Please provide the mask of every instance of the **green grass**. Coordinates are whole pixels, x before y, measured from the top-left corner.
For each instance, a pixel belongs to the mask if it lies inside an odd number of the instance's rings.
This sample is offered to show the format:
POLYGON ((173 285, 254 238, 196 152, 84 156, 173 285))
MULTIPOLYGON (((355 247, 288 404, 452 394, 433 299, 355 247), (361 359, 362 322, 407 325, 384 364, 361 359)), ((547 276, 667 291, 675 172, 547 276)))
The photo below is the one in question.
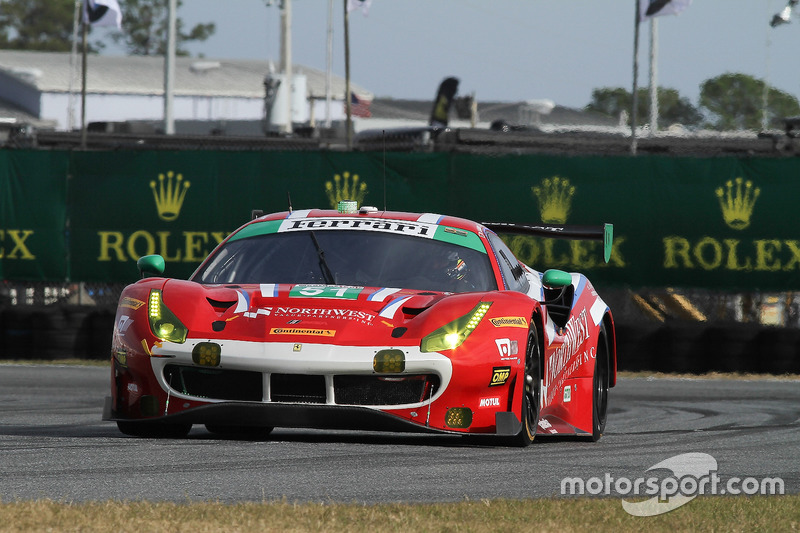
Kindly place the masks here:
POLYGON ((732 532, 773 531, 800 531, 800 495, 758 497, 699 497, 675 511, 658 516, 643 518, 630 516, 622 508, 619 500, 610 498, 586 499, 486 500, 441 504, 389 504, 375 505, 310 503, 296 504, 285 502, 225 504, 219 503, 191 503, 104 502, 75 504, 44 501, 0 503, 0 531, 52 531, 185 532, 252 531, 310 532, 327 531, 368 532, 379 531, 417 532, 552 531, 561 533, 570 531, 659 532, 719 531, 732 532))

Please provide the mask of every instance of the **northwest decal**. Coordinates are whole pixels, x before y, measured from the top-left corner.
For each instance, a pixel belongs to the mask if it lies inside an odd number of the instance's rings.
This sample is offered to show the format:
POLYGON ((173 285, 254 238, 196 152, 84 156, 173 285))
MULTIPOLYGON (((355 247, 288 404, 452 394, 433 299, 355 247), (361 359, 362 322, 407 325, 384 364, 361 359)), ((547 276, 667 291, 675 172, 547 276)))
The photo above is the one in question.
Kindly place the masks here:
POLYGON ((354 321, 364 324, 372 324, 376 315, 367 311, 336 308, 314 308, 283 306, 271 307, 260 308, 246 312, 244 316, 248 318, 257 318, 258 316, 281 317, 287 317, 292 319, 287 322, 288 325, 300 323, 303 319, 330 319, 354 321))
MULTIPOLYGON (((114 262, 137 261, 141 256, 159 254, 168 262, 199 263, 220 243, 227 237, 228 232, 188 231, 149 231, 144 229, 126 233, 119 231, 98 231, 99 247, 98 262, 114 262)), ((158 218, 163 222, 175 222, 179 217, 191 184, 179 173, 169 171, 158 175, 158 181, 154 180, 149 183, 158 218)))
POLYGON ((667 269, 698 269, 707 271, 722 270, 741 272, 771 272, 800 270, 800 240, 772 239, 744 239, 735 233, 749 228, 753 219, 756 215, 755 208, 762 190, 751 181, 738 177, 725 183, 714 191, 722 220, 727 228, 734 231, 727 235, 705 236, 695 240, 677 235, 663 237, 664 255, 663 267, 667 269))
MULTIPOLYGON (((590 337, 590 326, 586 310, 584 308, 579 315, 570 319, 567 324, 563 336, 563 342, 548 356, 546 365, 548 389, 546 395, 546 404, 550 404, 556 392, 566 376, 570 375, 584 362, 588 359, 588 353, 576 358, 575 356, 590 337)), ((592 348, 591 356, 595 355, 592 348)))
POLYGON ((346 171, 341 174, 335 174, 333 180, 325 182, 325 191, 332 209, 336 209, 340 201, 347 200, 356 201, 358 206, 363 205, 363 202, 368 192, 366 183, 360 183, 358 174, 353 174, 351 179, 351 174, 346 171))
MULTIPOLYGON (((603 259, 603 243, 595 241, 573 240, 534 237, 523 235, 513 235, 504 240, 517 258, 529 265, 544 264, 552 268, 562 268, 572 270, 585 270, 595 268, 623 268, 627 266, 621 249, 626 240, 623 236, 615 235, 608 264, 603 259)), ((545 224, 566 224, 572 209, 572 202, 577 192, 577 187, 571 184, 568 178, 555 176, 542 179, 540 183, 531 187, 531 192, 536 201, 541 222, 545 224)))

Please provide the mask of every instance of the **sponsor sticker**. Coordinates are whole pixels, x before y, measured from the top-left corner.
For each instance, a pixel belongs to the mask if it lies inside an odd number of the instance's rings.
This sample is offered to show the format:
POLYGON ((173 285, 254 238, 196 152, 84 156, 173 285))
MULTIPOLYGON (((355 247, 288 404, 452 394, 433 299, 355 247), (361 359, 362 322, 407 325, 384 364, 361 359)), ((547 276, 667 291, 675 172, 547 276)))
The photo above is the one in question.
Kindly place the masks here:
POLYGON ((488 398, 481 398, 479 403, 479 407, 483 408, 484 407, 497 407, 500 405, 500 401, 499 397, 492 397, 488 398))
POLYGON ((128 297, 124 297, 120 303, 120 307, 130 308, 131 309, 136 310, 145 305, 145 302, 140 300, 128 297))
POLYGON ((493 326, 498 327, 513 327, 528 328, 528 323, 526 318, 522 317, 496 317, 496 318, 489 319, 493 326))
POLYGON ((505 384, 509 378, 510 374, 511 366, 504 366, 502 367, 493 367, 491 381, 489 385, 490 387, 495 386, 500 386, 505 384))
POLYGON ((501 360, 517 359, 514 356, 518 354, 518 341, 506 338, 502 339, 497 339, 495 340, 501 360))
POLYGON ((306 335, 313 336, 334 337, 336 330, 304 328, 272 328, 269 334, 282 335, 306 335))
POLYGON ((567 403, 571 401, 571 393, 572 391, 571 386, 565 386, 563 394, 563 402, 567 403))

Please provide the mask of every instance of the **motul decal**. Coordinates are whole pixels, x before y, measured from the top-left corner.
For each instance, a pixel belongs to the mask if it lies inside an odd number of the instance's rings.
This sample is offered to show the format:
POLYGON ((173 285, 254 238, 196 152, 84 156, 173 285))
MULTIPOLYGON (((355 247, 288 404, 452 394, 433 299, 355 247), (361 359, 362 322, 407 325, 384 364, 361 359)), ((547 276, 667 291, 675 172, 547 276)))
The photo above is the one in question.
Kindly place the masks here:
POLYGON ((484 407, 499 407, 500 403, 500 397, 491 397, 489 398, 481 398, 479 403, 479 407, 483 408, 484 407))

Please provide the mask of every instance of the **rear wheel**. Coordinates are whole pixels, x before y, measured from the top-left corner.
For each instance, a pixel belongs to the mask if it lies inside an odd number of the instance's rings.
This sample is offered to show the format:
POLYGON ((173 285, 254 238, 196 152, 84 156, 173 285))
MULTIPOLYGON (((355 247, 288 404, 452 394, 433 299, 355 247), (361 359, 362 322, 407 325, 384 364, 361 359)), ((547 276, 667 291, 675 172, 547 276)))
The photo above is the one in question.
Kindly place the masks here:
POLYGON ((592 441, 598 441, 601 437, 606 426, 608 401, 609 379, 610 374, 609 367, 609 350, 607 337, 605 326, 601 325, 600 331, 598 337, 598 342, 595 361, 595 367, 593 381, 593 420, 592 441))
POLYGON ((532 324, 529 332, 527 341, 522 391, 521 426, 520 433, 514 438, 514 444, 521 446, 529 446, 534 440, 539 420, 541 401, 541 358, 540 347, 536 327, 532 324))
POLYGON ((192 427, 192 424, 169 424, 153 422, 139 421, 117 421, 118 429, 124 434, 137 437, 156 438, 183 438, 187 436, 192 427))

